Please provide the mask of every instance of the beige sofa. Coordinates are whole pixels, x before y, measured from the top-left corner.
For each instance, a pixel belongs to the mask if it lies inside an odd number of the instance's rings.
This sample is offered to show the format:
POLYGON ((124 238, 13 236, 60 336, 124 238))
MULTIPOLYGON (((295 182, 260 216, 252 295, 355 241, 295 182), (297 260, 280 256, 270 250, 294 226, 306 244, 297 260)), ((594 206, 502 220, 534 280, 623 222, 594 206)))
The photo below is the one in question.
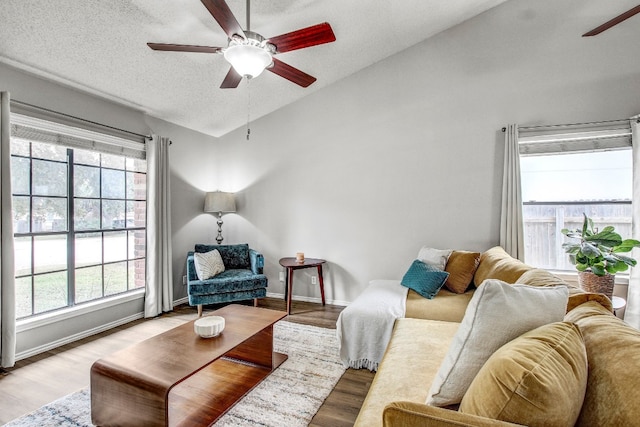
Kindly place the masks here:
MULTIPOLYGON (((406 317, 396 320, 391 340, 355 423, 359 427, 385 426, 390 427, 427 426, 487 426, 516 425, 508 422, 460 412, 455 408, 440 408, 425 404, 430 387, 447 352, 475 289, 459 294, 442 289, 433 300, 424 299, 410 290, 407 300, 406 317)), ((565 320, 578 326, 584 340, 588 368, 586 390, 576 426, 607 426, 640 425, 640 332, 613 316, 610 301, 604 295, 584 293, 578 289, 571 287, 565 320)), ((550 286, 567 283, 545 270, 534 269, 512 258, 499 246, 482 253, 473 283, 481 283, 488 278, 498 279, 508 283, 521 283, 533 286, 550 286)), ((525 420, 517 425, 530 423, 525 420)))

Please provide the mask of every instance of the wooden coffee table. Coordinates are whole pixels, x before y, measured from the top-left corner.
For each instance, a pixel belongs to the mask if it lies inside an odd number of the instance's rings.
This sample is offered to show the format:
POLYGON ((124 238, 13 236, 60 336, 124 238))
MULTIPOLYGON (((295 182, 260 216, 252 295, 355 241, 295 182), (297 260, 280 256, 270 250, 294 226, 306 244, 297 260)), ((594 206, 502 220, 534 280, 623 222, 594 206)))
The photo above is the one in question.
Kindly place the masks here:
POLYGON ((273 324, 284 317, 286 313, 260 308, 238 305, 230 305, 211 313, 225 318, 225 328, 219 336, 207 339, 200 338, 194 331, 192 321, 96 361, 91 368, 91 406, 92 422, 99 426, 189 426, 210 425, 286 360, 287 356, 273 351, 273 324))

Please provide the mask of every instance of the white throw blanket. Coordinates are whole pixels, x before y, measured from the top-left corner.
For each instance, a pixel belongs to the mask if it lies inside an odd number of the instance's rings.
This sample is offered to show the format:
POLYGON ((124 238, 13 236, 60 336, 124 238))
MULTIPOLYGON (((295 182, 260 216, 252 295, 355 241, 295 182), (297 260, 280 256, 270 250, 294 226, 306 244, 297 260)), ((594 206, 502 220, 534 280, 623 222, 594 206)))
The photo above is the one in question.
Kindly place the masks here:
POLYGON ((372 371, 376 371, 389 342, 396 319, 404 317, 405 313, 408 288, 402 286, 398 280, 373 280, 357 298, 341 312, 336 324, 337 335, 340 348, 340 356, 344 366, 356 369, 366 368, 372 371))

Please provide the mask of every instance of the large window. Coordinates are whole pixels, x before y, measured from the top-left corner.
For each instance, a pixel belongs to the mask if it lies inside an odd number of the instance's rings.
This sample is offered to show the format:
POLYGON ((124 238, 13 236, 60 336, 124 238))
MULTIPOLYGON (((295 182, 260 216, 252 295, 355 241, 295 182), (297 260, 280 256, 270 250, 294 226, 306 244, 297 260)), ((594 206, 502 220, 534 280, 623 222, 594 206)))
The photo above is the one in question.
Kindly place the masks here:
POLYGON ((16 287, 16 318, 22 318, 91 301, 141 288, 145 286, 146 232, 146 163, 144 159, 106 153, 96 149, 83 149, 81 142, 72 146, 57 142, 43 142, 34 129, 13 133, 11 141, 13 209, 15 241, 16 287))
POLYGON ((567 238, 560 233, 563 228, 575 229, 581 227, 584 213, 593 219, 596 228, 612 224, 623 237, 631 236, 632 198, 632 154, 628 132, 621 123, 620 129, 608 130, 597 130, 599 137, 594 139, 593 132, 568 132, 562 137, 548 135, 521 138, 521 170, 525 248, 525 262, 538 268, 575 271, 562 247, 567 238))

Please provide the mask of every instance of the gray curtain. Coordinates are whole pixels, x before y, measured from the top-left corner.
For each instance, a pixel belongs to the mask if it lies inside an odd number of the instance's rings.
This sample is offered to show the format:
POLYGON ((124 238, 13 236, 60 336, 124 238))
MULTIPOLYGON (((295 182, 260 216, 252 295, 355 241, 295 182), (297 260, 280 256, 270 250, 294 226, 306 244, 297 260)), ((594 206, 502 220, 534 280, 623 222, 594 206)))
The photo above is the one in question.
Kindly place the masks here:
POLYGON ((524 262, 524 240, 520 167, 520 159, 518 141, 519 136, 517 124, 507 125, 505 132, 505 145, 503 174, 502 197, 501 215, 500 222, 500 244, 511 256, 524 262))
POLYGON ((0 288, 0 366, 4 368, 11 367, 15 364, 16 336, 15 291, 15 278, 13 230, 12 212, 10 140, 10 96, 8 92, 0 92, 0 167, 1 187, 0 191, 1 207, 0 236, 1 241, 0 250, 0 273, 1 277, 0 288))
MULTIPOLYGON (((633 167, 632 219, 632 238, 640 240, 640 125, 638 122, 640 116, 636 116, 630 120, 632 135, 633 167)), ((640 330, 640 265, 630 269, 630 277, 628 289, 627 302, 624 319, 627 323, 640 330)), ((640 259, 640 249, 636 248, 632 251, 632 255, 636 260, 640 259)))
POLYGON ((147 278, 145 300, 145 317, 153 317, 173 309, 172 257, 171 234, 170 168, 169 161, 169 147, 171 142, 168 138, 155 135, 146 143, 147 168, 147 278))

